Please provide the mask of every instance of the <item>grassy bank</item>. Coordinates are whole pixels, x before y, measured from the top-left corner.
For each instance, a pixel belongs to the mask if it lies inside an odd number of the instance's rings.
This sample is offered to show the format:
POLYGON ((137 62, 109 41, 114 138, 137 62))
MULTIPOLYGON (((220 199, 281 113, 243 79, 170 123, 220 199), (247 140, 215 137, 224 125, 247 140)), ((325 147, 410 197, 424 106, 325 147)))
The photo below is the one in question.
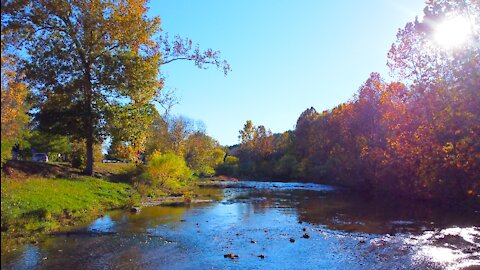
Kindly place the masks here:
POLYGON ((1 185, 1 215, 2 249, 8 248, 16 243, 27 241, 34 241, 42 234, 83 223, 96 217, 105 211, 110 209, 130 206, 138 202, 140 198, 137 191, 130 184, 120 181, 129 174, 131 165, 127 164, 98 164, 98 172, 96 177, 90 177, 82 176, 71 169, 62 164, 31 164, 27 162, 20 162, 6 167, 2 174, 1 185), (34 165, 42 168, 32 172, 34 165))
MULTIPOLYGON (((56 179, 39 177, 20 180, 6 178, 2 178, 1 193, 1 217, 2 241, 8 239, 18 242, 34 237, 38 234, 58 230, 62 227, 74 225, 86 221, 95 217, 103 211, 109 209, 127 206, 135 202, 137 196, 129 184, 119 183, 112 183, 105 180, 91 177, 84 177, 76 179, 56 179)), ((4 246, 2 242, 2 250, 4 246)))

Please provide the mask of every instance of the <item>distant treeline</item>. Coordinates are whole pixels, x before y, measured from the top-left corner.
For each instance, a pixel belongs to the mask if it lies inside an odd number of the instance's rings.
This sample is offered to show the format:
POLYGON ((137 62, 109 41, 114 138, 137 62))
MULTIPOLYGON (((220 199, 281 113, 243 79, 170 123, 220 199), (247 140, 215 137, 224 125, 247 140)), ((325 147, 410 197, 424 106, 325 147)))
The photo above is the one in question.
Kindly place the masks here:
MULTIPOLYGON (((388 65, 400 82, 386 83, 377 73, 373 73, 360 88, 353 99, 327 111, 317 112, 313 107, 304 111, 297 120, 295 130, 273 135, 263 126, 255 126, 248 120, 239 136, 241 143, 230 151, 231 156, 217 172, 243 177, 248 177, 303 180, 359 187, 379 191, 387 191, 419 198, 439 198, 446 200, 469 199, 479 204, 480 184, 480 50, 479 25, 472 26, 473 33, 468 41, 454 48, 443 48, 431 41, 432 25, 452 15, 442 8, 443 2, 431 0, 425 9, 425 14, 422 22, 416 21, 407 24, 404 29, 400 29, 388 55, 388 65)), ((480 5, 473 5, 470 9, 470 16, 480 19, 480 5)))

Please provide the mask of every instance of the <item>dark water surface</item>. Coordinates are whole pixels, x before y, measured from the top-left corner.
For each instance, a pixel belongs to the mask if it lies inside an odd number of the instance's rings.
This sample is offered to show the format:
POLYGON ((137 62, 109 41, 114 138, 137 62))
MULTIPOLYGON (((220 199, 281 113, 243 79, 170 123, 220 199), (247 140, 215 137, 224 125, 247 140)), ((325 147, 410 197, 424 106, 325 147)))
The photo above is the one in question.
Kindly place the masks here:
POLYGON ((201 189, 205 197, 215 199, 215 203, 170 207, 145 207, 137 214, 126 211, 114 211, 69 235, 50 236, 37 245, 27 245, 12 252, 2 255, 1 269, 480 269, 480 213, 443 209, 422 203, 401 204, 392 200, 363 197, 358 194, 324 185, 293 183, 261 182, 242 182, 237 183, 225 183, 224 187, 201 189), (239 256, 234 259, 223 257, 230 252, 239 256))

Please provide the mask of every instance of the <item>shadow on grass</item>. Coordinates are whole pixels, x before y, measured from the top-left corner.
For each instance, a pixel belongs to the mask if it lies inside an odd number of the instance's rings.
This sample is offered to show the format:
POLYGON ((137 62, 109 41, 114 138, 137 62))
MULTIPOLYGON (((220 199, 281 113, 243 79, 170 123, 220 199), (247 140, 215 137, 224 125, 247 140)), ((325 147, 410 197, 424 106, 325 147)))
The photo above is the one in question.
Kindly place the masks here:
MULTIPOLYGON (((85 176, 80 169, 72 168, 69 163, 55 163, 47 162, 49 163, 28 161, 11 160, 6 162, 2 168, 3 173, 9 178, 16 179, 25 179, 34 176, 39 176, 47 178, 52 178, 77 179, 85 176)), ((134 163, 94 163, 94 177, 101 178, 114 183, 126 183, 131 184, 133 178, 141 173, 141 171, 134 163)))
POLYGON ((67 163, 49 163, 28 161, 10 160, 3 165, 2 170, 6 176, 12 178, 19 178, 17 179, 25 178, 31 176, 41 176, 49 178, 75 178, 81 175, 81 170, 73 168, 67 163))

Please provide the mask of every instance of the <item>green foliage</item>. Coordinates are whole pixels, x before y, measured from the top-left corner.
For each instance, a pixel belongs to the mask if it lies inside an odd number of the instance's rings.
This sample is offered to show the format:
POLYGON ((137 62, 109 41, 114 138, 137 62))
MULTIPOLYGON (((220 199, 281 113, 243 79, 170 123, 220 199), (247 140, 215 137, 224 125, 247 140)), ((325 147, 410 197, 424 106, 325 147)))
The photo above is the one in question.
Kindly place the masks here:
POLYGON ((182 157, 172 153, 165 153, 155 152, 150 156, 148 157, 143 176, 142 174, 142 179, 146 179, 153 187, 166 190, 177 191, 189 186, 192 182, 193 172, 188 167, 185 161, 182 157))
MULTIPOLYGON (((71 151, 68 156, 67 160, 71 162, 72 167, 84 170, 86 163, 85 142, 82 140, 80 141, 73 141, 71 144, 71 151)), ((101 145, 94 145, 94 150, 93 148, 95 160, 102 160, 103 158, 103 154, 101 149, 101 145)))
MULTIPOLYGON (((73 145, 70 138, 66 136, 51 134, 43 132, 39 130, 35 130, 30 132, 26 139, 28 141, 29 147, 23 149, 23 152, 27 152, 31 153, 33 149, 35 152, 48 154, 50 161, 63 161, 58 159, 58 155, 61 154, 65 158, 71 155, 73 149, 73 145)), ((24 157, 28 159, 28 156, 24 157)))
POLYGON ((279 176, 280 177, 297 178, 300 176, 298 163, 296 159, 293 155, 287 154, 285 154, 285 155, 281 157, 275 165, 274 170, 275 175, 279 176))
POLYGON ((6 161, 12 157, 12 147, 13 147, 15 143, 14 139, 2 139, 1 142, 1 165, 3 165, 6 161))
POLYGON ((79 152, 73 152, 72 155, 71 160, 71 164, 73 168, 76 168, 82 170, 85 168, 86 162, 83 154, 79 152))
POLYGON ((110 155, 113 158, 118 158, 127 160, 138 161, 140 158, 140 153, 144 153, 146 149, 147 133, 148 128, 152 125, 155 115, 158 114, 152 104, 135 104, 123 105, 117 104, 115 105, 111 105, 108 110, 109 120, 107 127, 112 140, 110 150, 111 148, 110 155))
POLYGON ((216 172, 215 169, 209 166, 203 166, 199 168, 196 173, 197 174, 202 177, 209 177, 214 176, 216 172))
POLYGON ((187 164, 197 175, 202 176, 213 176, 215 172, 214 168, 221 163, 222 163, 225 155, 225 151, 220 147, 217 141, 202 132, 198 131, 189 136, 186 141, 185 153, 185 157, 187 164))
POLYGON ((239 159, 237 157, 233 156, 227 156, 225 159, 225 164, 230 166, 234 166, 239 164, 239 159))

